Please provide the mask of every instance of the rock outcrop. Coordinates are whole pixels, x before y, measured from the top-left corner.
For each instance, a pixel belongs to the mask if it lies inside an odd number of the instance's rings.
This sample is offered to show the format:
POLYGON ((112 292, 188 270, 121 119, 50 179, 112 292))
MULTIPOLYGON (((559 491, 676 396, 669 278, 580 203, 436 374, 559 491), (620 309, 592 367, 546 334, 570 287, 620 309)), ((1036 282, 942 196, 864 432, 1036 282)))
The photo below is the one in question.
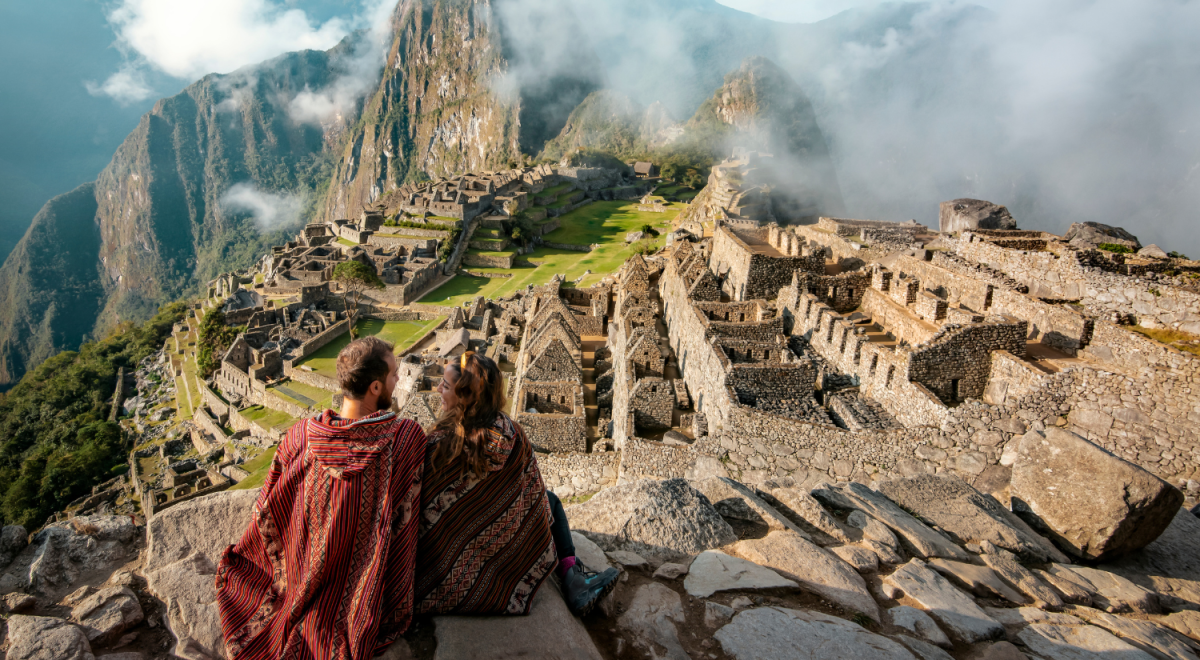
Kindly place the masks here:
POLYGON ((176 639, 173 654, 187 660, 221 660, 225 653, 216 598, 215 577, 216 565, 226 547, 238 540, 248 524, 259 490, 221 492, 185 502, 158 513, 151 520, 148 531, 149 541, 147 556, 143 570, 150 591, 167 605, 166 624, 176 639))
POLYGON ((1013 466, 1011 489, 1015 509, 1026 514, 1035 527, 1041 527, 1066 551, 1079 558, 1096 561, 1115 559, 1151 544, 1172 521, 1185 499, 1181 492, 1148 472, 1115 456, 1075 434, 1056 428, 1048 428, 1044 436, 1033 432, 1025 435, 1017 449, 1019 455, 1013 466))
POLYGON ((1016 222, 1006 207, 982 200, 964 198, 940 203, 939 230, 946 233, 954 233, 978 229, 997 230, 1012 230, 1017 228, 1016 222))
POLYGON ((1095 222, 1085 222, 1081 223, 1073 223, 1063 237, 1072 245, 1082 249, 1095 249, 1104 244, 1112 244, 1125 246, 1136 252, 1142 248, 1138 238, 1123 228, 1111 226, 1095 222))
POLYGON ((738 540, 733 530, 706 498, 681 479, 658 481, 647 479, 603 490, 588 501, 568 508, 567 514, 573 528, 582 532, 606 550, 626 549, 643 555, 669 559, 727 545, 738 540))
POLYGON ((51 524, 36 534, 28 546, 20 551, 0 578, 0 592, 5 594, 20 590, 28 590, 55 602, 69 591, 83 575, 110 572, 136 556, 137 529, 128 516, 80 516, 67 521, 51 524))

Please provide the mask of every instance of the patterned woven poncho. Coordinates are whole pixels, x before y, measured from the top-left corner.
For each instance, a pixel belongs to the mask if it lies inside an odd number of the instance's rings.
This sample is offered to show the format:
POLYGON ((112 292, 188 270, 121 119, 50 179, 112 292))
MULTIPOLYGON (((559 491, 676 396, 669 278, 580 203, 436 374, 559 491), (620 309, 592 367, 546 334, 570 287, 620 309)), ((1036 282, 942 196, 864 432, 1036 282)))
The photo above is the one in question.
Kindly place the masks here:
MULTIPOLYGON (((544 487, 532 448, 519 425, 501 413, 490 430, 484 450, 489 464, 489 474, 481 480, 448 468, 436 472, 427 464, 422 492, 416 576, 417 614, 526 614, 539 587, 558 562, 550 530, 551 517, 544 487)), ((429 442, 430 454, 437 443, 436 437, 429 442)))
POLYGON ((251 522, 239 542, 225 551, 217 571, 218 606, 227 650, 233 660, 332 659, 367 659, 407 630, 413 611, 413 577, 419 496, 426 438, 418 425, 410 420, 399 420, 394 413, 384 412, 356 420, 345 420, 330 410, 295 425, 281 443, 257 501, 251 522))

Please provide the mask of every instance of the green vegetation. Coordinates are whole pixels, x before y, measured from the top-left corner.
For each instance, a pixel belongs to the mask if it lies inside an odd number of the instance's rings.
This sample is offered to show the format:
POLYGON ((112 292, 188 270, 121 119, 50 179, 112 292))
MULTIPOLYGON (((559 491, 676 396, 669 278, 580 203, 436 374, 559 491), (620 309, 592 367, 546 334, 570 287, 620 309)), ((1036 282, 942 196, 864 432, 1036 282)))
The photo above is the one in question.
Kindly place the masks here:
POLYGON ((220 360, 239 334, 245 330, 244 326, 235 327, 227 326, 224 313, 219 309, 212 309, 205 314, 199 326, 199 337, 197 343, 197 358, 196 367, 202 378, 208 378, 216 371, 220 364, 220 360))
MULTIPOLYGON (((439 231, 446 231, 451 227, 441 224, 434 224, 419 222, 394 219, 388 219, 384 221, 383 226, 391 228, 400 228, 421 229, 439 231)), ((447 218, 446 220, 450 220, 457 223, 457 220, 447 218)))
POLYGON ((321 411, 331 407, 332 403, 333 392, 295 381, 290 380, 268 387, 267 391, 283 400, 316 411, 321 411))
POLYGON ((449 260, 458 241, 462 232, 460 228, 455 227, 448 229, 448 235, 439 245, 437 254, 439 262, 445 263, 449 260))
POLYGON ((597 249, 587 253, 563 249, 542 247, 522 257, 532 265, 518 265, 510 269, 488 268, 471 268, 472 272, 506 275, 510 277, 492 278, 460 275, 426 295, 420 302, 434 305, 459 306, 479 296, 494 299, 505 296, 532 285, 537 286, 547 283, 557 274, 563 273, 569 285, 588 270, 593 272, 580 282, 579 286, 588 287, 616 270, 632 255, 660 249, 666 240, 663 236, 628 245, 623 242, 626 233, 640 230, 647 225, 664 235, 678 212, 654 213, 637 211, 637 204, 624 201, 603 201, 589 204, 561 217, 561 227, 545 236, 546 241, 571 245, 600 245, 597 249))
POLYGON ((256 405, 239 411, 244 418, 256 424, 265 429, 274 429, 285 430, 295 424, 297 420, 286 413, 268 408, 260 405, 256 405))
POLYGON ((241 467, 250 474, 247 478, 230 488, 229 490, 247 490, 257 488, 262 486, 272 463, 278 447, 272 447, 253 459, 242 464, 241 467))
POLYGON ((1179 350, 1200 356, 1200 337, 1181 331, 1164 328, 1151 329, 1138 326, 1129 326, 1128 329, 1138 333, 1179 350))
POLYGON ((354 323, 363 293, 368 290, 381 290, 385 288, 385 284, 377 275, 374 267, 357 260, 349 260, 338 264, 334 269, 331 280, 341 285, 347 316, 351 323, 351 337, 357 337, 357 328, 354 323))
POLYGON ((1177 251, 1168 251, 1168 257, 1175 259, 1186 260, 1190 260, 1186 255, 1177 251))
POLYGON ((1116 254, 1130 254, 1134 252, 1134 250, 1126 245, 1107 243, 1102 243, 1097 246, 1101 250, 1116 254))
POLYGON ((337 239, 337 243, 349 247, 356 247, 358 244, 344 238, 340 237, 337 239))
MULTIPOLYGON (((356 325, 357 336, 375 336, 394 345, 396 354, 410 347, 423 335, 438 324, 443 317, 427 321, 400 321, 360 320, 356 325)), ((338 354, 350 341, 350 334, 343 334, 326 345, 298 364, 297 367, 307 366, 324 376, 336 379, 336 359, 338 354)))
POLYGON ((118 424, 108 421, 118 368, 134 369, 143 358, 158 350, 176 322, 183 318, 184 304, 174 304, 163 307, 151 320, 139 326, 124 324, 107 339, 84 344, 78 352, 65 351, 49 359, 25 375, 11 391, 0 396, 0 511, 4 524, 21 524, 31 531, 41 525, 52 512, 59 511, 76 498, 89 493, 92 486, 111 477, 113 469, 125 462, 128 447, 118 424))

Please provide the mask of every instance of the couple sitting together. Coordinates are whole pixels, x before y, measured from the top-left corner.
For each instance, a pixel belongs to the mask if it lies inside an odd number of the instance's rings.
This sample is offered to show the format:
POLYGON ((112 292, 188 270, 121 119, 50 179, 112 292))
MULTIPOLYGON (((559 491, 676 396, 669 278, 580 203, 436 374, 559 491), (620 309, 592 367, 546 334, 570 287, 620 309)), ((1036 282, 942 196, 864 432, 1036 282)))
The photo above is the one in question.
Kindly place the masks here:
POLYGON ((407 630, 414 614, 528 614, 535 594, 552 570, 557 569, 567 605, 582 617, 614 586, 619 572, 587 573, 575 558, 568 522, 558 498, 545 490, 533 449, 520 426, 504 412, 503 376, 492 359, 468 352, 447 368, 438 389, 443 401, 441 418, 425 433, 415 421, 401 419, 390 408, 399 370, 391 346, 373 336, 352 341, 337 357, 337 374, 344 398, 340 414, 330 410, 295 424, 279 446, 245 534, 221 557, 216 580, 222 628, 228 653, 235 660, 290 658, 366 659, 378 655, 407 630))

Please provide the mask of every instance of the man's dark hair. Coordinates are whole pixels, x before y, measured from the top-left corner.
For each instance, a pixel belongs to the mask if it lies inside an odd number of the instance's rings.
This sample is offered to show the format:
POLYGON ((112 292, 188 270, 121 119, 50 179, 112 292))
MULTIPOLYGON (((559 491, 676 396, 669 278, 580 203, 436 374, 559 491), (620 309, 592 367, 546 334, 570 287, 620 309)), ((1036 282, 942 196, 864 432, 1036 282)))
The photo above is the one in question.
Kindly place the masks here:
POLYGON ((344 397, 359 401, 367 392, 371 384, 376 381, 386 382, 389 371, 387 356, 392 353, 393 345, 372 336, 368 336, 353 341, 340 351, 337 360, 337 377, 344 397))

